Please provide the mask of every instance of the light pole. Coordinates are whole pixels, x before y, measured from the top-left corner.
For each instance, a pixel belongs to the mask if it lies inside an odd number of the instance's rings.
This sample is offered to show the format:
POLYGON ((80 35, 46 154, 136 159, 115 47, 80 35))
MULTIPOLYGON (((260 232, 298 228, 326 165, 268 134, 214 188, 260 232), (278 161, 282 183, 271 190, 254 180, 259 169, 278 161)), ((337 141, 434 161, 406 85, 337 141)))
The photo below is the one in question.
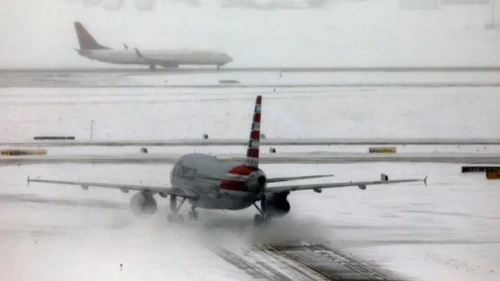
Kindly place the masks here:
POLYGON ((93 130, 94 120, 91 120, 90 131, 90 139, 92 142, 93 136, 93 130))

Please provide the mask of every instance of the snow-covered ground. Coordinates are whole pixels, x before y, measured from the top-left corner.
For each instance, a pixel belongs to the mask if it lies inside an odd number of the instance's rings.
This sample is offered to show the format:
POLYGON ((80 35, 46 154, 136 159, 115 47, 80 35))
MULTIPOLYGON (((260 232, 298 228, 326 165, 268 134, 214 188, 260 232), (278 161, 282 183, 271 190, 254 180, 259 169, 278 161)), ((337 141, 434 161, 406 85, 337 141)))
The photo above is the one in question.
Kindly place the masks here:
MULTIPOLYGON (((483 87, 487 86, 496 87, 500 86, 500 79, 497 72, 441 72, 437 71, 427 72, 412 71, 408 72, 386 72, 382 71, 362 72, 313 72, 309 71, 289 73, 280 73, 279 70, 258 72, 235 72, 229 69, 220 72, 214 71, 196 74, 196 79, 193 79, 193 73, 171 71, 167 72, 151 72, 139 66, 136 73, 125 73, 119 69, 114 73, 101 73, 97 72, 89 73, 72 73, 68 72, 42 73, 33 72, 11 73, 4 72, 0 74, 0 87, 28 87, 32 88, 45 87, 145 87, 155 87, 159 88, 180 87, 219 86, 231 87, 264 88, 268 90, 281 87, 294 88, 314 87, 316 92, 328 86, 343 87, 394 87, 398 86, 421 87, 471 86, 478 87, 483 87), (231 84, 220 83, 221 80, 232 80, 236 82, 231 84)), ((38 90, 30 94, 41 94, 38 90)), ((188 90, 179 89, 184 92, 188 90)))
MULTIPOLYGON (((427 164, 403 165, 382 163, 350 165, 262 165, 267 174, 277 176, 324 173, 334 173, 337 181, 375 179, 383 172, 394 178, 429 176, 429 186, 414 184, 373 188, 363 191, 355 188, 291 194, 291 214, 264 231, 252 226, 253 209, 237 212, 201 211, 202 220, 182 225, 170 225, 165 222, 166 202, 162 200, 160 212, 150 219, 135 219, 126 207, 131 195, 109 190, 91 189, 88 193, 75 188, 24 184, 28 175, 59 179, 154 184, 168 184, 169 165, 71 165, 4 167, 0 170, 0 274, 4 280, 139 280, 252 280, 248 276, 213 253, 212 249, 223 246, 235 252, 253 244, 294 240, 330 243, 416 280, 500 280, 500 190, 496 182, 486 180, 483 174, 460 175, 460 165, 427 164)), ((127 0, 122 10, 114 11, 109 6, 89 5, 94 0, 66 1, 0 0, 0 68, 39 67, 101 67, 105 64, 81 58, 72 49, 78 46, 72 23, 80 20, 102 45, 118 48, 124 43, 139 48, 211 48, 226 52, 235 58, 232 66, 449 66, 499 65, 500 44, 497 31, 483 28, 492 18, 488 6, 442 6, 439 10, 419 11, 399 10, 396 0, 362 1, 329 1, 320 9, 284 10, 224 9, 218 0, 194 1, 194 7, 179 1, 158 1, 151 12, 145 0, 134 6, 127 0)), ((469 137, 499 138, 498 88, 394 88, 371 87, 278 89, 276 93, 270 88, 228 89, 97 88, 79 89, 73 86, 66 88, 0 88, 0 141, 26 141, 37 135, 73 135, 80 139, 90 138, 90 121, 94 120, 94 140, 196 138, 207 132, 212 138, 242 138, 247 136, 255 94, 264 95, 262 130, 269 137, 469 137)), ((216 84, 219 79, 236 79, 248 84, 332 83, 455 82, 495 83, 499 80, 493 73, 427 74, 286 74, 280 79, 277 73, 247 75, 231 73, 214 75, 116 76, 106 74, 74 79, 84 85, 120 85, 216 84)), ((193 148, 176 147, 175 153, 193 152, 193 148)), ((73 77, 48 77, 65 82, 73 77)))
POLYGON ((5 167, 0 175, 1 188, 0 265, 4 278, 11 280, 65 280, 70 277, 77 280, 94 277, 131 280, 140 277, 144 279, 209 280, 246 280, 251 279, 211 252, 219 246, 237 252, 256 243, 303 241, 334 244, 338 247, 403 275, 421 280, 499 280, 500 225, 499 208, 500 191, 497 183, 486 180, 483 174, 460 175, 460 165, 420 164, 364 164, 357 165, 265 165, 261 167, 271 176, 281 176, 293 174, 335 173, 335 181, 378 178, 379 173, 385 172, 395 178, 429 175, 429 185, 411 184, 368 189, 364 191, 354 188, 325 191, 321 194, 310 192, 296 192, 289 197, 292 207, 291 213, 266 230, 259 230, 252 227, 253 208, 239 212, 201 211, 202 220, 181 225, 166 224, 167 200, 160 201, 160 213, 149 219, 136 219, 126 208, 130 195, 111 190, 94 189, 84 192, 78 188, 37 185, 26 186, 25 179, 28 175, 66 179, 86 179, 100 181, 152 184, 168 184, 169 165, 141 166, 126 165, 112 166, 73 165, 5 167), (63 205, 46 202, 37 203, 28 200, 5 198, 14 194, 28 194, 39 200, 55 201, 62 198, 71 201, 63 205), (101 200, 103 207, 87 204, 91 200, 101 200), (124 270, 120 272, 119 263, 124 263, 124 270))
POLYGON ((79 140, 88 140, 90 136, 91 120, 95 121, 93 125, 93 140, 200 138, 204 132, 212 138, 247 138, 254 101, 257 94, 263 94, 263 113, 262 130, 268 138, 318 138, 322 137, 397 138, 499 138, 498 126, 500 119, 497 105, 500 99, 496 88, 374 88, 279 89, 276 93, 269 89, 161 89, 149 88, 131 89, 95 88, 91 89, 63 88, 54 89, 0 88, 0 141, 27 141, 38 135, 73 135, 79 140))
MULTIPOLYGON (((127 208, 130 195, 111 190, 92 189, 86 193, 77 188, 43 185, 26 186, 26 176, 49 178, 168 185, 170 165, 81 165, 73 164, 3 167, 0 174, 0 267, 5 280, 87 280, 97 276, 101 279, 251 280, 251 278, 216 255, 212 250, 221 246, 237 253, 256 243, 280 242, 297 240, 329 243, 403 275, 418 280, 499 280, 500 226, 499 208, 500 190, 496 182, 486 180, 484 174, 461 174, 459 164, 394 164, 381 163, 348 165, 262 165, 269 176, 333 173, 336 181, 377 179, 382 172, 393 178, 421 177, 429 174, 429 186, 413 184, 373 188, 364 191, 354 188, 325 191, 321 194, 306 192, 291 194, 292 212, 265 231, 252 227, 253 209, 236 212, 201 211, 202 220, 181 225, 170 225, 165 222, 166 200, 161 201, 159 213, 150 219, 135 218, 127 208)), ((94 120, 94 139, 128 139, 199 138, 205 132, 212 138, 245 138, 248 133, 255 94, 264 95, 262 130, 269 137, 499 137, 496 127, 499 122, 497 88, 337 88, 267 91, 247 89, 155 89, 3 88, 0 92, 0 117, 1 141, 31 140, 34 135, 51 134, 74 135, 81 140, 89 138, 90 121, 94 120)), ((243 152, 244 147, 187 147, 155 148, 150 152, 243 152)), ((55 148, 54 154, 139 152, 137 147, 118 148, 86 147, 75 150, 71 148, 55 148)), ((365 151, 367 147, 283 147, 278 151, 365 151)), ((450 151, 473 152, 485 147, 430 147, 401 147, 405 151, 450 151)), ((498 147, 486 147, 487 151, 497 151, 498 147)), ((192 81, 198 81, 198 75, 192 75, 192 81)))

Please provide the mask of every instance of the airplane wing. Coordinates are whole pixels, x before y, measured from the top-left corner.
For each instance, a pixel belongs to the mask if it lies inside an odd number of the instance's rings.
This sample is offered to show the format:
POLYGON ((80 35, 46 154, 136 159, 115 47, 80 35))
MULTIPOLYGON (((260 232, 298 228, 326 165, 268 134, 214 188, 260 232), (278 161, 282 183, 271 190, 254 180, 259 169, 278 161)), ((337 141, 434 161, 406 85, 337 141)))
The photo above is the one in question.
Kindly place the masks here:
POLYGON ((168 64, 175 64, 175 62, 168 60, 157 59, 144 56, 142 52, 141 52, 136 48, 134 48, 136 53, 138 57, 145 61, 146 63, 151 64, 157 64, 161 65, 168 64))
POLYGON ((29 182, 35 182, 55 184, 68 185, 73 185, 80 186, 84 189, 87 189, 92 186, 94 187, 109 188, 118 189, 124 192, 127 192, 131 190, 138 191, 149 191, 153 193, 153 194, 157 193, 163 195, 174 195, 180 197, 192 199, 196 199, 199 197, 194 194, 188 194, 184 191, 178 188, 153 186, 143 185, 119 184, 102 183, 90 182, 80 182, 51 180, 37 179, 32 179, 31 180, 29 176, 27 180, 29 186, 29 182))
POLYGON ((335 175, 331 174, 327 174, 325 175, 316 175, 306 176, 288 177, 283 177, 271 178, 267 179, 267 182, 270 183, 278 182, 291 181, 297 180, 310 179, 328 177, 332 177, 335 175))
POLYGON ((135 51, 138 57, 144 60, 148 63, 157 63, 157 61, 146 57, 136 48, 134 48, 135 51))
POLYGON ((292 185, 275 187, 271 187, 266 189, 266 193, 269 194, 287 192, 305 190, 313 190, 319 193, 325 188, 337 188, 344 187, 357 186, 363 190, 369 185, 379 185, 392 184, 403 183, 418 182, 422 182, 427 186, 427 176, 423 179, 413 179, 391 180, 369 181, 346 182, 340 183, 312 184, 300 185, 292 185))

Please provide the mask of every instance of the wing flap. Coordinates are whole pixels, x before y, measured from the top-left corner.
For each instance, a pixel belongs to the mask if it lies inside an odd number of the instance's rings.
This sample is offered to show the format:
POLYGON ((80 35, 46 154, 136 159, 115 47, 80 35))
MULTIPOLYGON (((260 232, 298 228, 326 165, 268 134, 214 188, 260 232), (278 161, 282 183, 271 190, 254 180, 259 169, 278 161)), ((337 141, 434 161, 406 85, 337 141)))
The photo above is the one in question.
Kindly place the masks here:
POLYGON ((45 183, 67 185, 73 185, 80 186, 84 189, 87 189, 92 186, 93 187, 107 188, 118 189, 124 192, 127 192, 131 190, 138 191, 149 191, 153 193, 158 193, 164 195, 173 195, 185 198, 194 199, 199 198, 194 194, 187 194, 184 190, 177 188, 169 187, 153 186, 143 185, 121 184, 104 183, 92 182, 80 182, 52 180, 40 179, 31 179, 28 176, 28 185, 32 182, 45 183))

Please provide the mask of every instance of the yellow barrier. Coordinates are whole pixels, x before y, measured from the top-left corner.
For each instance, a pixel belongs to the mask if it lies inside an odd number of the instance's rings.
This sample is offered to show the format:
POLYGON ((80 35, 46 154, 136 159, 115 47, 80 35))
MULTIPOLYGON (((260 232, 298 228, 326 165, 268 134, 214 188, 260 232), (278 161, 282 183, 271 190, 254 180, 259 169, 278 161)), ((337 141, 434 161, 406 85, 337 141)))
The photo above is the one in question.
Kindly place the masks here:
POLYGON ((29 149, 31 150, 25 149, 5 149, 7 150, 2 150, 0 151, 0 155, 7 156, 11 156, 30 155, 45 155, 47 154, 47 150, 43 149, 29 149))
POLYGON ((369 153, 396 153, 396 147, 370 147, 369 149, 369 153))
POLYGON ((486 173, 486 178, 489 180, 500 180, 500 170, 487 170, 486 173))

